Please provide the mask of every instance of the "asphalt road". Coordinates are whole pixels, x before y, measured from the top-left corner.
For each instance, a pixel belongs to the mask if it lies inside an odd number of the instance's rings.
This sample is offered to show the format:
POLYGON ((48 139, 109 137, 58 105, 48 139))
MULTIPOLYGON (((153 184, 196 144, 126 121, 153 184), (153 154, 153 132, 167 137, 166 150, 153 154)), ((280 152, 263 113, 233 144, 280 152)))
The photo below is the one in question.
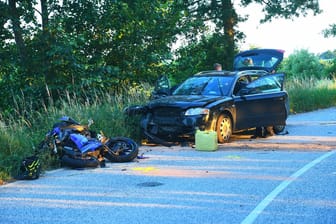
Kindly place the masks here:
POLYGON ((61 169, 45 173, 36 181, 18 181, 0 186, 0 223, 30 224, 53 223, 116 223, 120 224, 147 223, 198 223, 245 223, 306 223, 310 223, 336 224, 336 107, 309 113, 289 116, 287 128, 288 134, 275 136, 263 139, 251 139, 248 134, 236 136, 232 143, 220 145, 217 152, 200 152, 191 147, 155 147, 145 146, 141 147, 143 158, 131 163, 108 163, 106 168, 74 170, 70 169, 61 169))

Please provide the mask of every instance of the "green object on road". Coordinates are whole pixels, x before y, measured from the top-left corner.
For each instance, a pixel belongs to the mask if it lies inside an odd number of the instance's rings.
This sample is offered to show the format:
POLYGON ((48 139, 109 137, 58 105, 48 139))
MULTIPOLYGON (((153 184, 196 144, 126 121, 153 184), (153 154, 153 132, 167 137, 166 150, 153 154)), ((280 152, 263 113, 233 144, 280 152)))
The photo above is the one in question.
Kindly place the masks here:
POLYGON ((197 130, 195 136, 195 140, 196 150, 203 151, 216 151, 218 148, 218 144, 217 133, 214 131, 203 131, 197 130))

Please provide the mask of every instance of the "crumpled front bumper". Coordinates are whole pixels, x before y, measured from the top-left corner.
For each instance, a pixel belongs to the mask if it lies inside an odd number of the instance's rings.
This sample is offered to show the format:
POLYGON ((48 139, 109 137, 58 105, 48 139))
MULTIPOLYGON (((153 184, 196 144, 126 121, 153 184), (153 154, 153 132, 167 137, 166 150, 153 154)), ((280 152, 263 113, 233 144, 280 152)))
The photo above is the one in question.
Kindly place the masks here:
POLYGON ((146 132, 152 135, 165 139, 171 140, 175 138, 188 137, 193 137, 197 129, 202 129, 205 125, 204 120, 204 116, 201 115, 184 117, 175 117, 163 119, 159 119, 155 118, 152 114, 146 114, 141 121, 141 128, 146 132))

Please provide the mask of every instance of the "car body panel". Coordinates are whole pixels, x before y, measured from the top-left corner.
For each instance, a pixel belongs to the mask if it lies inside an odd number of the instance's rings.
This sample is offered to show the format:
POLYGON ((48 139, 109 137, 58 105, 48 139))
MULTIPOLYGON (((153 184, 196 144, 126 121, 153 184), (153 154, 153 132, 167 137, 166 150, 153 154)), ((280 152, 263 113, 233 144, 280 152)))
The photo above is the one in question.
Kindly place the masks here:
POLYGON ((260 94, 254 95, 249 95, 242 97, 235 97, 236 116, 235 127, 236 130, 249 128, 254 127, 270 126, 279 125, 285 125, 284 121, 286 117, 285 109, 284 105, 287 97, 286 93, 280 92, 282 93, 277 93, 265 94, 261 96, 260 94))
POLYGON ((172 95, 172 96, 160 98, 152 101, 148 103, 148 107, 151 109, 157 107, 178 107, 182 109, 186 109, 194 107, 206 107, 207 105, 217 101, 221 99, 223 99, 223 97, 216 96, 212 96, 192 95, 191 96, 185 95, 172 95))

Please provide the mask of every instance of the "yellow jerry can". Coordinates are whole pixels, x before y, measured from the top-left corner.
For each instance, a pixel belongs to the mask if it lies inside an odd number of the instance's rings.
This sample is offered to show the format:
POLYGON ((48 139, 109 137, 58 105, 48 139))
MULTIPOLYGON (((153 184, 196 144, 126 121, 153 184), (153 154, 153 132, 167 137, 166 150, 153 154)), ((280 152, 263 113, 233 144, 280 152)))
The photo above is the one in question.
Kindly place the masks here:
POLYGON ((195 142, 196 150, 205 151, 214 151, 218 149, 218 144, 217 133, 214 131, 203 131, 197 130, 195 136, 195 142))

